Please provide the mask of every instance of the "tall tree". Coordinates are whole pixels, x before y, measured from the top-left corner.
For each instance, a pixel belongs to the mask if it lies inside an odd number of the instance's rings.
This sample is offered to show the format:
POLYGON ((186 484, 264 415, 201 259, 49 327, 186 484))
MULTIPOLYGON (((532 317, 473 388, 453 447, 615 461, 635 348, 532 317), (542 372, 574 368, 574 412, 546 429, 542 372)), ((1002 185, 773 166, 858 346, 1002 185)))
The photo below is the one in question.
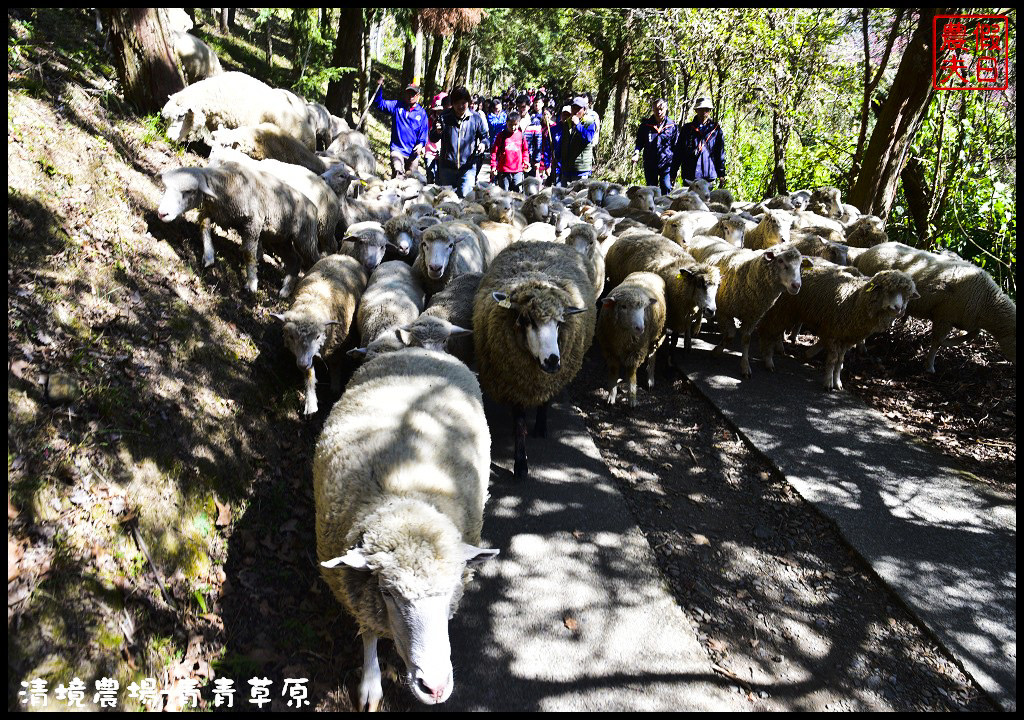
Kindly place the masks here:
POLYGON ((141 113, 148 113, 160 110, 170 95, 183 89, 185 84, 181 68, 178 64, 167 34, 168 25, 164 11, 156 8, 103 8, 102 13, 105 24, 110 28, 111 50, 125 98, 130 103, 141 113))
POLYGON ((362 38, 364 29, 362 8, 341 8, 337 37, 332 58, 332 66, 348 70, 339 79, 331 81, 328 86, 325 104, 330 112, 353 123, 354 97, 358 81, 358 71, 361 66, 361 59, 363 48, 362 38))
POLYGON ((895 77, 887 95, 879 110, 878 119, 863 157, 862 167, 871 171, 861 171, 849 195, 849 202, 866 213, 887 217, 895 197, 898 182, 912 142, 935 91, 930 80, 932 69, 933 21, 936 15, 953 13, 953 9, 921 8, 918 25, 904 53, 895 77))

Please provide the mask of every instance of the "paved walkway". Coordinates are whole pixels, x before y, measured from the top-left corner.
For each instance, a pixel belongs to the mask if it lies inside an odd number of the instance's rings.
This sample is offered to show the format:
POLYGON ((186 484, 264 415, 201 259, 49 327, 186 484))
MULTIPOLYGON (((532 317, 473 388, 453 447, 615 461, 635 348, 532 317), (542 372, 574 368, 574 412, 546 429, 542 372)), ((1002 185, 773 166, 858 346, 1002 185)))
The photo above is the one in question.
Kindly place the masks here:
POLYGON ((682 360, 690 379, 784 475, 800 494, 836 523, 844 537, 986 691, 1007 711, 1016 710, 1016 502, 974 481, 934 453, 911 444, 905 436, 890 428, 882 416, 848 393, 823 391, 821 373, 786 357, 778 358, 774 375, 755 362, 751 379, 740 382, 738 354, 714 357, 707 342, 694 341, 694 351, 682 360))
POLYGON ((549 439, 528 439, 531 479, 519 484, 512 477, 511 413, 504 408, 487 407, 492 434, 492 481, 483 534, 487 545, 500 548, 502 553, 479 571, 450 627, 456 686, 452 697, 438 710, 544 711, 617 710, 621 711, 744 710, 751 707, 726 679, 715 674, 691 627, 664 584, 649 547, 632 518, 580 416, 571 406, 555 403, 549 414, 549 439))

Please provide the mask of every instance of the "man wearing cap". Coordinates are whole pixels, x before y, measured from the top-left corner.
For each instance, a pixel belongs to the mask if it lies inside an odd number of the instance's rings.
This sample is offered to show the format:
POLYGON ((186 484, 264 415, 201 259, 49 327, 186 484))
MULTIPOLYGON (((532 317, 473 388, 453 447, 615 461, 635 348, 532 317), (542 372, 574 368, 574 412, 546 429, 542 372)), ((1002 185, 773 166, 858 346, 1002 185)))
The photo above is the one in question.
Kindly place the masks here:
POLYGON ((588 116, 588 103, 586 97, 578 96, 572 102, 569 119, 565 124, 560 144, 561 148, 560 167, 562 182, 571 182, 575 180, 589 178, 593 170, 594 156, 594 142, 597 132, 597 127, 592 117, 588 116))
POLYGON ((652 104, 652 116, 641 123, 636 134, 635 149, 631 159, 635 163, 643 151, 643 165, 646 185, 651 186, 659 185, 663 194, 668 194, 674 182, 674 176, 677 169, 674 159, 675 150, 678 143, 678 127, 667 115, 667 102, 663 99, 657 99, 652 104))
POLYGON ((419 91, 416 85, 410 84, 405 88, 402 100, 385 101, 383 97, 383 77, 379 77, 375 101, 377 109, 392 115, 393 121, 390 150, 390 155, 393 177, 397 177, 407 171, 417 171, 418 161, 428 138, 429 123, 426 111, 418 104, 419 91))
POLYGON ((724 186, 726 181, 724 135, 721 126, 709 117, 713 108, 709 98, 705 96, 697 97, 694 108, 696 113, 694 120, 681 128, 675 154, 675 161, 685 185, 697 179, 704 179, 710 182, 716 179, 724 186))
POLYGON ((473 187, 476 175, 475 155, 481 152, 487 143, 488 133, 485 122, 481 120, 479 115, 469 109, 471 96, 465 87, 455 87, 450 96, 452 108, 442 113, 429 135, 441 141, 438 156, 437 183, 453 187, 460 198, 464 197, 473 187))

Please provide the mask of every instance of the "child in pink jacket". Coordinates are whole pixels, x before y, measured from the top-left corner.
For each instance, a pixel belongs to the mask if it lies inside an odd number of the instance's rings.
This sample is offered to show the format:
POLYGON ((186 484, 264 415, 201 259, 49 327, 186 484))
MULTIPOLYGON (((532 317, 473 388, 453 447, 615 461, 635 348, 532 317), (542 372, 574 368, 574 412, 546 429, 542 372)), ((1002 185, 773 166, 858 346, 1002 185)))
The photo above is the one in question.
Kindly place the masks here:
POLYGON ((491 153, 491 173, 495 183, 504 190, 519 191, 523 180, 524 174, 529 168, 529 152, 524 134, 517 127, 519 119, 519 113, 513 111, 508 114, 506 128, 496 136, 491 153))

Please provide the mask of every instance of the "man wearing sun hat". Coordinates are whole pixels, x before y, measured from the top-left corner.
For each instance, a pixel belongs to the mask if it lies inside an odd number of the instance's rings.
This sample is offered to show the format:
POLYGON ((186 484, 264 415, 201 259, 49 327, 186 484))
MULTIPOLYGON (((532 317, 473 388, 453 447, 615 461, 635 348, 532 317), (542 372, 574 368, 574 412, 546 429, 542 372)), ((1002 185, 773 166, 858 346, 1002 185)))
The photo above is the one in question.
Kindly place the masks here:
POLYGON ((566 183, 574 180, 589 178, 593 170, 595 137, 597 133, 597 126, 593 118, 588 112, 588 99, 582 95, 573 99, 569 119, 565 122, 560 144, 560 162, 561 180, 566 183))
POLYGON ((393 177, 397 177, 407 171, 417 171, 418 161, 428 138, 429 121, 425 110, 419 103, 419 88, 413 84, 406 86, 401 100, 385 101, 383 97, 383 76, 378 79, 378 88, 375 99, 377 109, 391 115, 393 119, 390 150, 390 155, 393 177))
POLYGON ((726 180, 724 135, 721 126, 710 117, 713 107, 709 97, 701 96, 695 100, 694 109, 696 114, 693 121, 682 126, 679 132, 679 139, 674 156, 685 186, 697 179, 704 179, 712 183, 717 179, 721 185, 725 185, 726 180))

